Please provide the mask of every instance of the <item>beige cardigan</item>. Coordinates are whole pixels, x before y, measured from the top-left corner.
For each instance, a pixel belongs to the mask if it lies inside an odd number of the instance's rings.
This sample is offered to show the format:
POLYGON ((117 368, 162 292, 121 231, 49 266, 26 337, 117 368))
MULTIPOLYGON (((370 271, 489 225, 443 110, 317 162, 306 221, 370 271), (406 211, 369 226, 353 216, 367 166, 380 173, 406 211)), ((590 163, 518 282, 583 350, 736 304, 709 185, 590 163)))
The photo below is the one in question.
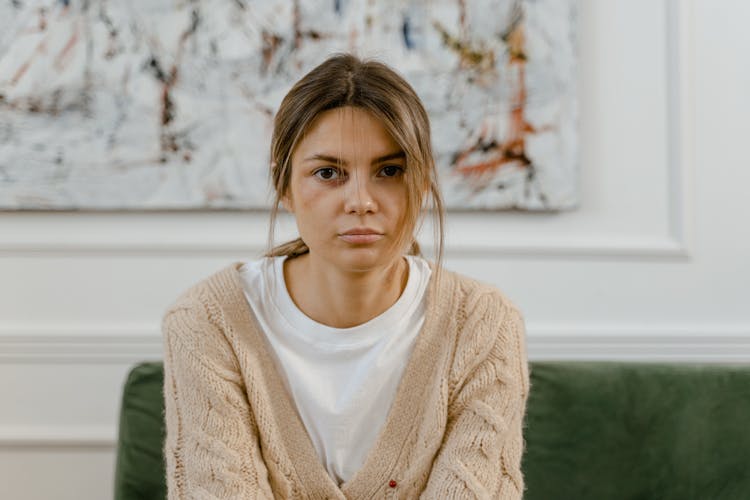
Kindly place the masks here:
POLYGON ((244 296, 238 270, 242 263, 235 262, 185 291, 167 311, 163 320, 165 413, 167 433, 164 448, 169 499, 370 499, 395 498, 460 499, 522 499, 524 484, 520 467, 524 444, 522 430, 530 386, 523 317, 516 306, 496 288, 444 269, 436 293, 433 271, 427 294, 426 318, 384 424, 361 469, 340 487, 327 474, 277 370, 262 332, 244 296))

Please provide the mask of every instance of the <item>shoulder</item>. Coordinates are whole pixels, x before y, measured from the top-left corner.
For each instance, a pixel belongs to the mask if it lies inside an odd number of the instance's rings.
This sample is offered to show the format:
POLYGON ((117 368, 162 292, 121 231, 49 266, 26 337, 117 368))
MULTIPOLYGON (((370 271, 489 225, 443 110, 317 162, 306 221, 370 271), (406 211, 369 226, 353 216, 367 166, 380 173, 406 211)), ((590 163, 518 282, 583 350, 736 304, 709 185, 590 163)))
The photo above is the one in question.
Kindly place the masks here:
POLYGON ((515 302, 503 291, 495 285, 452 271, 443 269, 440 288, 442 293, 453 293, 451 311, 455 346, 450 378, 452 389, 459 389, 466 377, 488 358, 509 359, 525 356, 525 331, 523 314, 515 302))
POLYGON ((239 282, 239 272, 242 262, 233 262, 194 283, 180 293, 177 297, 163 312, 161 323, 163 335, 168 342, 173 339, 188 347, 197 350, 216 345, 216 341, 223 336, 227 316, 241 299, 241 286, 239 282))
POLYGON ((239 274, 244 263, 237 261, 225 266, 211 274, 195 282, 180 292, 164 312, 165 317, 177 311, 188 309, 194 309, 199 305, 208 306, 221 302, 225 296, 236 292, 239 274))
POLYGON ((502 316, 512 313, 520 314, 520 309, 514 301, 503 291, 495 285, 460 273, 443 268, 441 272, 439 293, 453 295, 454 307, 463 309, 467 314, 467 319, 478 316, 487 319, 491 316, 502 316))

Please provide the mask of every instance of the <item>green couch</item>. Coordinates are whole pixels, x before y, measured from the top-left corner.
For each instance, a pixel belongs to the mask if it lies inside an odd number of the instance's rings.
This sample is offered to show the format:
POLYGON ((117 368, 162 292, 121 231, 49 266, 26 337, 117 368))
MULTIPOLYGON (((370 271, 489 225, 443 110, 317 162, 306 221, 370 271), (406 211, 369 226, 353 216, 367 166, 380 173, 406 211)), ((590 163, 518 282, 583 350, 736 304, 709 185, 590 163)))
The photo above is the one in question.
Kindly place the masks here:
MULTIPOLYGON (((531 362, 531 389, 525 425, 526 452, 523 461, 527 500, 652 500, 750 500, 750 366, 726 365, 601 362, 531 362)), ((115 477, 115 500, 160 499, 167 497, 161 447, 164 437, 162 386, 163 367, 161 362, 147 362, 134 366, 123 387, 115 477)))

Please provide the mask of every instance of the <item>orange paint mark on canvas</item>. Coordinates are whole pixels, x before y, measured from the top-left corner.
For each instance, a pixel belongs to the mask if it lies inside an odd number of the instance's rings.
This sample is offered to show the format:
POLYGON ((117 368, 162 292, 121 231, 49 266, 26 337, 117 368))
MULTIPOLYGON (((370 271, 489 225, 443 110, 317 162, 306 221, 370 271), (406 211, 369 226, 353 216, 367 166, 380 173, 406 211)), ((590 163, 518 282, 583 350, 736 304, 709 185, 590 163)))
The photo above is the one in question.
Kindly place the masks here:
POLYGON ((538 132, 525 118, 525 109, 527 102, 527 88, 525 68, 527 57, 524 49, 525 41, 522 24, 518 22, 508 33, 505 38, 508 45, 509 55, 508 65, 510 69, 516 69, 518 77, 518 89, 510 113, 510 128, 506 139, 499 143, 494 140, 485 142, 488 135, 487 127, 483 126, 480 132, 480 139, 474 144, 457 155, 455 163, 455 170, 463 175, 472 176, 481 176, 495 172, 507 164, 512 163, 522 168, 526 167, 532 163, 526 153, 526 136, 538 132), (478 151, 484 152, 485 158, 478 161, 469 160, 471 154, 478 151))
POLYGON ((78 29, 76 28, 69 38, 65 45, 58 55, 55 61, 54 67, 59 70, 63 70, 70 60, 70 54, 78 39, 78 29))

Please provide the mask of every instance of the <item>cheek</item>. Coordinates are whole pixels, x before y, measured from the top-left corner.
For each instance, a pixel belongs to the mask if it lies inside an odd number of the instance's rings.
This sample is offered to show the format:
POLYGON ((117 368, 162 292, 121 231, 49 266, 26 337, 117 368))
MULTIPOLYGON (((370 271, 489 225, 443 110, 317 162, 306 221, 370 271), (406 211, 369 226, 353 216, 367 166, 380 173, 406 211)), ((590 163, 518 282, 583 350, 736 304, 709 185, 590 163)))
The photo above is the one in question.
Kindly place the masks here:
POLYGON ((388 191, 387 198, 388 200, 387 205, 390 209, 390 213, 395 216, 404 216, 407 208, 407 198, 408 194, 405 186, 398 186, 400 187, 388 191))
POLYGON ((319 186, 311 185, 302 185, 300 189, 295 190, 295 214, 299 231, 308 239, 317 239, 323 235, 325 228, 331 224, 336 214, 334 212, 335 208, 334 197, 319 186))
POLYGON ((297 196, 296 206, 304 213, 302 214, 320 210, 325 204, 325 191, 321 187, 311 183, 307 183, 307 185, 303 184, 300 187, 296 192, 297 196))

